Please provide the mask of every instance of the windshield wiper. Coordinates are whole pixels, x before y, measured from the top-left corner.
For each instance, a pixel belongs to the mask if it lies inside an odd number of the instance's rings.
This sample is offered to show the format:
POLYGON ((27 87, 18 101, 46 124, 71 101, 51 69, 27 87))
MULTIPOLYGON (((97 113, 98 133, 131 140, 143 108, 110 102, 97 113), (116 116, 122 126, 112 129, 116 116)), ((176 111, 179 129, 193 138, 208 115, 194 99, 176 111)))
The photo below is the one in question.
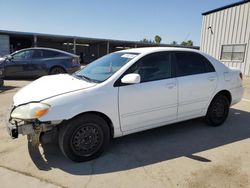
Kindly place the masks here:
POLYGON ((74 75, 81 78, 82 78, 87 81, 96 83, 100 83, 100 81, 92 79, 86 76, 82 75, 74 75))

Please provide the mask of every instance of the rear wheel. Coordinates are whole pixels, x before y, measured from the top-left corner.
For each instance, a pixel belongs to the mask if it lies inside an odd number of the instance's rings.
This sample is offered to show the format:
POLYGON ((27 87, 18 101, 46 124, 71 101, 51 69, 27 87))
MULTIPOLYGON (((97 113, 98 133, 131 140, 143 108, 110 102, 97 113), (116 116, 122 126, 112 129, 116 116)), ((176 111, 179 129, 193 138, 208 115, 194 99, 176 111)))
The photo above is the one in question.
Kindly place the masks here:
POLYGON ((56 66, 58 67, 54 67, 50 70, 49 74, 51 75, 60 74, 67 72, 61 67, 56 66))
POLYGON ((110 133, 108 125, 106 121, 99 116, 94 114, 87 114, 75 118, 68 123, 69 124, 63 126, 59 133, 59 145, 62 152, 65 156, 72 160, 77 162, 81 162, 91 160, 99 156, 104 150, 108 146, 110 138, 110 133))
POLYGON ((206 120, 209 125, 214 126, 218 126, 222 124, 226 119, 228 115, 229 111, 230 104, 228 99, 226 96, 222 95, 217 95, 212 101, 208 109, 206 116, 206 120))

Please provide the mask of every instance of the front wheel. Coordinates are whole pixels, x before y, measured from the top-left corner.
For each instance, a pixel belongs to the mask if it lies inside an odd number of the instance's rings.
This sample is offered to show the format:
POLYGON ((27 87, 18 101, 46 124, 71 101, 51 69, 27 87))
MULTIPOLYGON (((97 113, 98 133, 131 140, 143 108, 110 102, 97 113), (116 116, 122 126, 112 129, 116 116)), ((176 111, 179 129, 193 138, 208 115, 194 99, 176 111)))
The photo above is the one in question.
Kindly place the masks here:
POLYGON ((59 145, 62 152, 66 157, 76 162, 88 161, 98 157, 104 150, 108 146, 110 138, 110 133, 109 128, 107 123, 104 119, 97 115, 93 114, 87 114, 75 118, 65 125, 63 125, 59 133, 59 145))
POLYGON ((218 95, 212 100, 211 104, 210 104, 205 118, 206 118, 207 123, 212 126, 218 126, 222 124, 223 124, 227 117, 228 116, 230 104, 228 98, 223 95, 218 95))

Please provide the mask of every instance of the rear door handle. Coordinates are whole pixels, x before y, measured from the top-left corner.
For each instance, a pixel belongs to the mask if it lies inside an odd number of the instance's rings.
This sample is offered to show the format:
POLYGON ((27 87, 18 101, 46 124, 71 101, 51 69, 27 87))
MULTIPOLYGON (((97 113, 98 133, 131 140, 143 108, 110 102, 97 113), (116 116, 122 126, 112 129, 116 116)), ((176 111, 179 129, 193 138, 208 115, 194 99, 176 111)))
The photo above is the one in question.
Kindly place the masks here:
POLYGON ((213 76, 206 78, 210 81, 214 81, 215 79, 215 77, 213 76))
POLYGON ((170 83, 166 84, 166 87, 169 89, 171 89, 175 87, 177 85, 174 83, 170 83))

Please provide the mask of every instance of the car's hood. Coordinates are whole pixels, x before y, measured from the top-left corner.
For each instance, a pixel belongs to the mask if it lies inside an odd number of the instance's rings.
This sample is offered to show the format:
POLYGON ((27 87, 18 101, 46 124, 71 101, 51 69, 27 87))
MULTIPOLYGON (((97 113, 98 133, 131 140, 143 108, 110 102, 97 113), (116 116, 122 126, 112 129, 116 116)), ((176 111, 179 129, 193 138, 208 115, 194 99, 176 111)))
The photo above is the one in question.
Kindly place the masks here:
POLYGON ((97 83, 92 83, 79 79, 67 74, 59 74, 61 75, 45 76, 40 78, 34 81, 17 92, 14 96, 14 105, 17 106, 21 104, 23 104, 31 102, 36 102, 49 98, 66 93, 82 89, 84 89, 95 86, 96 84, 97 83))

